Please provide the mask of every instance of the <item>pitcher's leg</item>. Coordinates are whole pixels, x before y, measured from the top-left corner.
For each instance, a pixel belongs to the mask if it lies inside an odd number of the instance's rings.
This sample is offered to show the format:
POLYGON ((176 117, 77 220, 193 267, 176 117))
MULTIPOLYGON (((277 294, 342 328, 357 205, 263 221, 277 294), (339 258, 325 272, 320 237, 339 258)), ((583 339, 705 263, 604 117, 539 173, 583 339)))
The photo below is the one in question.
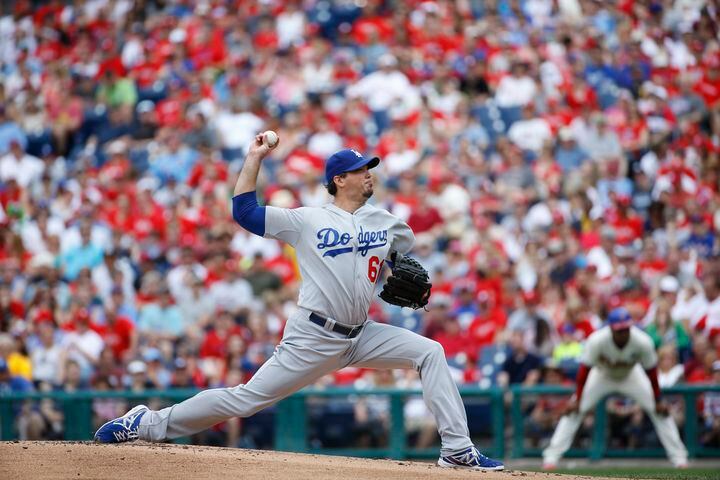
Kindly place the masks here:
POLYGON ((423 389, 423 397, 430 410, 434 415, 442 441, 441 455, 448 455, 465 450, 472 446, 467 425, 466 413, 457 387, 452 378, 447 364, 442 346, 438 343, 402 328, 372 322, 368 322, 361 333, 355 346, 351 353, 350 365, 372 368, 413 368, 419 371, 423 389))
POLYGON ((340 367, 339 362, 340 355, 333 356, 323 355, 312 349, 281 344, 275 353, 256 373, 247 384, 242 384, 235 387, 206 390, 176 405, 157 411, 148 411, 141 420, 138 431, 139 438, 154 441, 170 439, 193 434, 233 417, 248 417, 260 410, 271 405, 324 375, 340 367))

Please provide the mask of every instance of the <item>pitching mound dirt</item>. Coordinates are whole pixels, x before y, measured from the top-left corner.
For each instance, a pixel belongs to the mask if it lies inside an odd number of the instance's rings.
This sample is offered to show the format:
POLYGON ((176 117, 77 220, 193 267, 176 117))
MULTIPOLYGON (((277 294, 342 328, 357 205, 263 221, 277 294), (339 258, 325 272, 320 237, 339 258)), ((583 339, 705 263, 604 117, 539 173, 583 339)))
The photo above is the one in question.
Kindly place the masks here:
POLYGON ((162 444, 135 443, 119 445, 102 445, 86 442, 0 442, 0 479, 117 479, 203 479, 234 478, 246 480, 278 480, 282 479, 303 480, 362 480, 470 479, 497 480, 536 480, 562 480, 565 475, 512 471, 483 473, 440 468, 428 463, 298 454, 279 452, 162 444))

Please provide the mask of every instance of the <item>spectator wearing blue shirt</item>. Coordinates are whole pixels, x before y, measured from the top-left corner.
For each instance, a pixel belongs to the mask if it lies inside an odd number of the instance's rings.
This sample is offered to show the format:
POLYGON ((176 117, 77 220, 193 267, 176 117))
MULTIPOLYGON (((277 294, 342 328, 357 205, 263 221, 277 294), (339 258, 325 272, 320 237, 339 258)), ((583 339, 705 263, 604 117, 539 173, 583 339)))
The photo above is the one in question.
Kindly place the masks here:
POLYGON ((26 150, 28 142, 27 136, 20 126, 8 116, 4 105, 0 105, 0 155, 9 151, 11 143, 14 141, 19 143, 19 144, 24 152, 26 150))
POLYGON ((597 183, 597 189, 600 199, 600 203, 603 208, 608 208, 612 206, 612 201, 613 195, 616 197, 623 197, 632 198, 633 194, 633 182, 621 173, 625 169, 621 167, 621 163, 620 159, 609 159, 601 167, 603 177, 597 183))
POLYGON ((555 152, 555 157, 557 162, 564 174, 573 171, 579 170, 583 163, 588 160, 588 155, 577 143, 571 129, 564 127, 559 130, 559 140, 555 152))
POLYGON ((451 313, 451 317, 457 318, 463 330, 466 330, 472 322, 480 313, 480 311, 475 296, 475 287, 474 282, 470 282, 466 281, 457 286, 454 292, 457 296, 458 300, 451 313))
POLYGON ((111 290, 111 302, 116 308, 117 315, 125 317, 132 321, 133 324, 137 324, 138 320, 138 312, 133 302, 128 301, 128 299, 133 297, 126 296, 121 285, 115 285, 111 290))
POLYGON ((198 152, 183 144, 179 134, 174 132, 168 139, 166 152, 159 155, 150 163, 150 171, 155 176, 164 184, 172 177, 179 183, 185 183, 188 177, 190 172, 198 160, 199 156, 198 152))
POLYGON ((144 335, 161 339, 176 340, 184 331, 184 325, 180 308, 172 302, 168 287, 163 287, 160 291, 158 301, 147 304, 141 308, 138 323, 139 331, 144 335))
POLYGON ((710 229, 708 224, 701 215, 696 214, 691 216, 690 220, 691 226, 691 233, 685 243, 685 247, 696 250, 701 258, 707 259, 718 253, 718 247, 716 243, 716 239, 714 234, 710 229))
POLYGON ((69 281, 75 280, 78 276, 81 270, 87 268, 91 270, 103 262, 104 253, 101 247, 91 243, 91 228, 89 224, 83 223, 80 227, 81 244, 70 249, 59 257, 59 263, 64 272, 64 277, 69 281))

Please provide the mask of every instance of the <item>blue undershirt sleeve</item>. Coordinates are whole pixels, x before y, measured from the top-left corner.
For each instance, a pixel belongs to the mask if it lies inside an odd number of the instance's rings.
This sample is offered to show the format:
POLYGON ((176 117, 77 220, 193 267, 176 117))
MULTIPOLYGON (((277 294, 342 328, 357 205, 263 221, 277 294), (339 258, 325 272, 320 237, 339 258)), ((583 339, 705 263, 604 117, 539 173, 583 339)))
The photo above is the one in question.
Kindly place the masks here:
POLYGON ((265 208, 258 205, 256 191, 251 191, 233 197, 233 218, 237 223, 250 232, 263 237, 265 233, 265 208))

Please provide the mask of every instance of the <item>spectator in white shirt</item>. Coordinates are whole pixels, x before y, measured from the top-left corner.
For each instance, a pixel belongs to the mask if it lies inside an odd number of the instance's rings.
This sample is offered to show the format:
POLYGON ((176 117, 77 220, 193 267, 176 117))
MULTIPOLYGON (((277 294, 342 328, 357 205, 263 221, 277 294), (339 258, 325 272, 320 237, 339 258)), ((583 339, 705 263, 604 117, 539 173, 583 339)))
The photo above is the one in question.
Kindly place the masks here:
POLYGON ((10 148, 9 152, 0 158, 0 180, 4 182, 15 180, 20 187, 24 189, 29 187, 32 182, 39 181, 45 169, 44 163, 38 158, 26 153, 18 141, 13 140, 10 144, 10 148))
POLYGON ((595 267, 598 279, 607 279, 614 273, 614 268, 612 259, 613 253, 613 247, 615 242, 616 236, 614 229, 607 225, 601 228, 600 234, 601 240, 600 244, 590 249, 587 255, 588 264, 595 267))
POLYGON ((253 113, 248 111, 244 111, 240 102, 236 100, 231 103, 230 109, 224 109, 219 112, 215 118, 214 123, 222 148, 229 149, 244 149, 253 141, 255 136, 261 131, 264 125, 264 121, 253 113))
POLYGON ((388 110, 396 103, 403 103, 408 96, 416 94, 407 76, 397 69, 397 59, 390 54, 383 54, 377 62, 380 69, 365 76, 355 84, 348 87, 347 92, 348 98, 363 98, 374 115, 379 131, 383 130, 389 126, 388 110))
POLYGON ((602 160, 610 158, 618 158, 624 155, 619 139, 616 133, 609 128, 606 118, 601 114, 597 114, 592 118, 590 130, 587 135, 579 138, 580 146, 593 160, 602 160))
POLYGON ((499 107, 511 107, 524 106, 533 101, 538 89, 535 80, 528 75, 529 66, 525 63, 521 62, 517 62, 512 65, 511 75, 504 77, 499 83, 495 95, 495 99, 499 107))
POLYGON ((65 229, 65 224, 61 219, 55 216, 50 216, 48 210, 44 208, 39 208, 34 216, 34 218, 22 224, 20 232, 24 247, 29 253, 38 254, 48 252, 48 248, 47 241, 50 235, 58 236, 62 236, 65 229))
POLYGON ((278 47, 285 48, 295 45, 300 45, 304 40, 305 29, 307 21, 304 12, 299 9, 297 4, 291 1, 283 3, 284 10, 278 16, 276 20, 276 30, 278 38, 278 47))
POLYGON ((672 387, 683 379, 684 375, 684 366, 678 362, 677 349, 674 345, 669 344, 663 346, 658 349, 658 382, 661 388, 665 388, 672 387))
POLYGON ((189 288, 186 294, 178 302, 186 327, 186 334, 195 339, 202 339, 204 328, 209 324, 216 309, 215 303, 208 293, 208 289, 206 288, 202 279, 193 276, 188 279, 189 288))
POLYGON ((333 83, 333 65, 327 59, 323 57, 321 52, 317 51, 311 53, 309 58, 302 67, 302 76, 309 94, 319 94, 328 92, 332 89, 333 83))
POLYGON ((46 382, 51 385, 56 385, 60 377, 60 372, 62 352, 62 348, 55 342, 55 332, 53 322, 51 318, 37 319, 37 332, 40 343, 31 353, 31 359, 33 367, 32 377, 34 382, 46 382))
POLYGON ((703 317, 707 308, 708 302, 702 286, 698 280, 694 279, 691 282, 679 291, 676 301, 671 311, 671 317, 682 322, 688 331, 694 331, 698 323, 703 317))
POLYGON ((326 119, 322 118, 317 121, 317 131, 309 138, 308 145, 308 150, 311 154, 324 159, 329 157, 335 152, 343 148, 343 138, 336 132, 332 129, 329 123, 326 119))
POLYGON ((98 333, 90 329, 90 314, 85 310, 79 310, 75 315, 74 321, 75 331, 68 333, 63 340, 64 353, 67 359, 75 361, 80 366, 82 373, 82 378, 87 380, 91 374, 97 362, 104 347, 104 342, 98 333))
POLYGON ((72 226, 59 233, 59 237, 61 242, 61 252, 64 253, 83 244, 81 231, 86 228, 90 233, 90 244, 101 248, 104 252, 108 252, 112 247, 112 232, 107 226, 99 222, 92 222, 90 215, 86 218, 84 218, 72 226))
POLYGON ((538 117, 532 104, 527 104, 523 109, 523 118, 513 123, 508 132, 508 136, 513 143, 522 149, 540 153, 545 143, 551 140, 552 133, 548 122, 542 118, 538 117))
POLYGON ((173 298, 178 302, 190 295, 190 291, 188 281, 191 278, 197 278, 204 280, 207 275, 207 271, 205 267, 196 261, 195 256, 191 247, 183 247, 178 264, 167 273, 167 284, 173 298))
MULTIPOLYGON (((648 308, 646 315, 643 318, 640 323, 644 327, 646 327, 652 323, 656 316, 659 302, 663 301, 668 302, 671 308, 675 305, 677 298, 678 291, 680 286, 678 281, 674 276, 666 275, 661 278, 653 290, 654 292, 654 297, 652 302, 648 308)), ((672 320, 677 320, 674 316, 672 320)))
POLYGON ((273 239, 261 237, 250 233, 243 229, 237 229, 230 245, 232 251, 239 254, 243 258, 253 259, 258 253, 264 259, 270 259, 278 256, 282 252, 279 242, 273 239))
POLYGON ((212 300, 216 307, 227 311, 236 314, 243 309, 252 307, 254 302, 254 297, 251 285, 243 278, 239 275, 237 262, 229 261, 224 266, 222 279, 212 284, 209 293, 212 300))

